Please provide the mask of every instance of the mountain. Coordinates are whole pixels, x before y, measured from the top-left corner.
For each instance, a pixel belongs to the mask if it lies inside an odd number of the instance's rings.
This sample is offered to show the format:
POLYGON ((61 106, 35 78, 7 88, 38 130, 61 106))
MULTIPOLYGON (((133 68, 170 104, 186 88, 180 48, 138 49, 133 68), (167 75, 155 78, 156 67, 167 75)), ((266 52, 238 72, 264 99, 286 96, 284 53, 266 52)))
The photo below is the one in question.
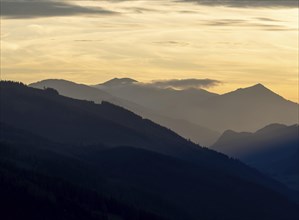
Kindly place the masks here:
POLYGON ((271 124, 255 132, 256 133, 242 132, 226 131, 211 148, 220 152, 222 152, 230 156, 240 159, 246 163, 262 171, 295 189, 299 190, 299 132, 298 125, 287 126, 280 124, 271 124))
MULTIPOLYGON (((38 82, 30 84, 29 86, 42 89, 45 88, 53 88, 59 92, 59 94, 76 99, 93 101, 96 103, 100 103, 103 101, 107 101, 116 105, 124 107, 145 118, 147 118, 159 124, 171 129, 180 135, 202 145, 208 146, 214 143, 221 134, 212 130, 191 122, 187 121, 183 119, 178 119, 172 118, 167 115, 162 115, 158 112, 154 110, 135 103, 122 98, 111 95, 101 89, 98 89, 84 85, 74 83, 69 81, 63 80, 48 79, 38 82)), ((110 87, 127 85, 129 83, 133 83, 138 81, 128 78, 120 79, 115 78, 101 85, 105 87, 109 85, 110 87)))
POLYGON ((258 84, 251 87, 236 90, 222 95, 218 95, 201 89, 193 89, 177 90, 169 88, 159 88, 140 83, 136 83, 119 86, 109 86, 97 85, 96 87, 113 95, 120 98, 125 99, 154 110, 163 116, 167 115, 173 118, 184 120, 221 133, 229 129, 239 131, 254 131, 261 127, 265 126, 272 123, 280 123, 290 125, 296 123, 298 118, 298 104, 287 100, 273 92, 261 84, 258 84))
POLYGON ((177 90, 170 88, 160 88, 141 83, 126 84, 122 85, 112 86, 106 86, 107 81, 106 83, 101 84, 93 86, 111 94, 117 97, 131 101, 147 108, 152 109, 156 111, 162 115, 167 115, 174 118, 180 119, 184 118, 180 115, 186 109, 188 109, 198 105, 202 101, 218 95, 201 89, 195 89, 177 90))
POLYGON ((218 133, 229 129, 239 131, 253 131, 268 124, 275 123, 281 123, 289 125, 296 123, 298 118, 297 114, 298 104, 286 100, 260 84, 221 95, 210 93, 204 90, 190 89, 184 90, 164 89, 147 86, 129 78, 119 79, 115 78, 105 83, 97 85, 95 88, 66 81, 56 80, 46 80, 29 85, 38 88, 50 87, 58 90, 60 94, 70 97, 78 99, 90 100, 99 103, 104 100, 126 108, 141 116, 171 129, 180 135, 197 143, 207 146, 213 145, 221 133, 218 133))
MULTIPOLYGON (((121 219, 229 219, 295 219, 298 215, 298 205, 291 200, 291 196, 296 194, 284 186, 236 160, 230 159, 224 155, 189 142, 171 131, 122 108, 105 102, 98 104, 87 101, 77 100, 61 96, 51 89, 42 90, 11 82, 1 82, 0 111, 1 133, 0 138, 0 158, 1 190, 5 192, 20 192, 22 197, 27 199, 30 210, 38 203, 40 208, 51 207, 44 213, 52 213, 51 209, 62 212, 75 219, 77 210, 84 219, 103 219, 100 215, 109 215, 121 219), (154 216, 146 218, 141 215, 154 216), (113 205, 108 205, 110 200, 113 205)), ((16 208, 13 203, 8 203, 9 208, 16 208)), ((6 193, 5 200, 11 201, 6 193)), ((24 217, 31 214, 25 213, 24 217)))
POLYGON ((202 125, 209 127, 214 127, 218 126, 221 131, 229 129, 239 131, 254 131, 269 124, 278 123, 290 125, 298 122, 298 104, 287 100, 268 89, 261 84, 258 84, 251 87, 241 89, 218 96, 201 103, 201 111, 202 117, 200 121, 202 125))
POLYGON ((119 86, 128 85, 139 82, 135 80, 130 78, 114 78, 110 80, 103 83, 104 84, 100 84, 97 86, 119 86))
POLYGON ((66 80, 58 79, 49 79, 30 84, 31 87, 43 89, 46 88, 52 88, 56 90, 62 95, 63 95, 82 100, 87 100, 94 101, 98 103, 103 102, 101 101, 106 101, 115 99, 113 96, 106 92, 101 90, 96 90, 86 85, 82 84, 77 84, 66 80))
MULTIPOLYGON (((96 155, 107 147, 99 145, 86 147, 53 143, 53 142, 24 130, 14 128, 6 124, 1 123, 0 150, 0 167, 1 217, 8 219, 17 219, 21 218, 30 219, 92 219, 96 220, 115 219, 151 219, 164 220, 168 219, 157 214, 156 212, 168 211, 169 207, 160 199, 142 192, 135 193, 128 187, 116 184, 108 178, 104 178, 104 172, 90 164, 92 157, 87 160, 85 157, 88 153, 96 155), (160 207, 157 211, 154 206, 134 204, 133 198, 139 200, 143 199, 160 207), (114 196, 115 192, 120 190, 123 192, 121 198, 114 196), (128 198, 124 198, 125 194, 128 198)), ((180 216, 180 213, 173 211, 174 214, 180 216)))

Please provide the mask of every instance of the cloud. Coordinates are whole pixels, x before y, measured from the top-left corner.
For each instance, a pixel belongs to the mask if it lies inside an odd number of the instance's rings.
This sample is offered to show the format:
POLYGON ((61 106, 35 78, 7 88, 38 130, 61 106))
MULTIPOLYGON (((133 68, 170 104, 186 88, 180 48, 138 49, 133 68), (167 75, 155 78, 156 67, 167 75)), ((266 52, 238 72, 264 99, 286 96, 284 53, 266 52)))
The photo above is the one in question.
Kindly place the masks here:
POLYGON ((1 17, 12 19, 24 19, 28 18, 49 17, 61 16, 84 15, 110 15, 117 13, 109 10, 106 10, 100 7, 85 7, 64 2, 44 1, 6 1, 8 0, 3 1, 1 0, 1 17))
POLYGON ((298 0, 177 0, 177 2, 195 2, 199 4, 206 5, 215 6, 219 6, 238 7, 287 7, 289 8, 298 7, 298 0))
POLYGON ((281 20, 274 19, 263 17, 256 17, 255 19, 262 21, 275 22, 284 22, 281 20))
POLYGON ((288 28, 287 26, 274 24, 269 24, 269 22, 275 21, 271 19, 261 18, 257 18, 257 20, 265 22, 267 22, 268 23, 264 23, 258 22, 260 23, 239 19, 228 19, 214 20, 204 21, 200 23, 202 25, 220 27, 246 27, 256 28, 268 31, 270 30, 285 31, 296 31, 296 29, 292 28, 288 28))
POLYGON ((138 13, 153 12, 161 12, 161 10, 151 8, 139 7, 124 7, 124 9, 126 9, 132 12, 138 13))
POLYGON ((192 79, 179 79, 161 80, 157 80, 150 83, 144 84, 147 86, 162 88, 169 88, 180 89, 184 89, 197 88, 195 89, 204 88, 208 88, 216 86, 220 84, 221 82, 217 80, 211 79, 196 79, 190 78, 192 79))

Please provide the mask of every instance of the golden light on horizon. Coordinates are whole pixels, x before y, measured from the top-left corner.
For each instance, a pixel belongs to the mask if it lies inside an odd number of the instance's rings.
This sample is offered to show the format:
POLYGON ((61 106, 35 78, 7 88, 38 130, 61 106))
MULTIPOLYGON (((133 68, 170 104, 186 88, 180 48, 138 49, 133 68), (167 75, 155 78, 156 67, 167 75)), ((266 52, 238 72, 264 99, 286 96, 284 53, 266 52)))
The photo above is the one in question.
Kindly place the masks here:
POLYGON ((191 3, 180 3, 169 1, 141 1, 123 2, 93 1, 73 2, 85 6, 99 6, 104 9, 118 13, 112 14, 86 15, 72 15, 60 17, 47 17, 21 18, 17 19, 1 18, 1 78, 19 81, 28 83, 48 78, 62 78, 80 83, 93 84, 102 82, 115 77, 130 77, 140 81, 148 81, 158 79, 210 78, 222 81, 221 85, 208 89, 213 92, 224 93, 239 88, 261 83, 288 99, 298 102, 298 8, 239 8, 219 6, 215 7, 198 5, 191 3))

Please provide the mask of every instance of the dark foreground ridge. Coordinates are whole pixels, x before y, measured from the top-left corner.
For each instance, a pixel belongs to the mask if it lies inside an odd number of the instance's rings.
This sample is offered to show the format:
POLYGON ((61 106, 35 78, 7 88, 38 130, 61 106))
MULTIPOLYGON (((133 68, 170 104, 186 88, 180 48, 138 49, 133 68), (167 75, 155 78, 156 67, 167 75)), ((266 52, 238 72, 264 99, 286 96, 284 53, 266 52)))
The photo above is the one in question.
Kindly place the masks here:
POLYGON ((174 219, 239 219, 293 220, 298 217, 298 205, 289 198, 293 191, 239 162, 223 155, 196 145, 180 137, 171 131, 142 118, 122 108, 106 103, 100 104, 72 99, 61 96, 52 90, 33 89, 21 84, 10 82, 1 82, 0 93, 1 132, 0 139, 0 185, 2 206, 6 211, 0 213, 11 219, 21 218, 32 219, 174 219))

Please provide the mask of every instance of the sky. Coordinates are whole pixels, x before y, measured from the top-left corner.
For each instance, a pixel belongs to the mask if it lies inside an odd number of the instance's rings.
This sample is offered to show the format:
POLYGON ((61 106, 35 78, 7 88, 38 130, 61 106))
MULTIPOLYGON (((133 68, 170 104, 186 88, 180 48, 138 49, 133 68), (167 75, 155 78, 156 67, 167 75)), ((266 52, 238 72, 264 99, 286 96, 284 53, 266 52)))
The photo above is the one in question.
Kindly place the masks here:
POLYGON ((1 0, 1 79, 21 81, 25 83, 29 83, 49 78, 64 79, 87 84, 97 84, 115 77, 130 77, 142 82, 148 82, 153 80, 196 79, 210 79, 218 82, 208 88, 209 91, 216 92, 221 94, 239 88, 261 83, 287 99, 298 102, 298 8, 293 1, 279 1, 273 0, 257 1, 231 0, 224 3, 220 1, 186 0, 114 0, 72 1, 62 0, 58 1, 44 0, 1 0))

